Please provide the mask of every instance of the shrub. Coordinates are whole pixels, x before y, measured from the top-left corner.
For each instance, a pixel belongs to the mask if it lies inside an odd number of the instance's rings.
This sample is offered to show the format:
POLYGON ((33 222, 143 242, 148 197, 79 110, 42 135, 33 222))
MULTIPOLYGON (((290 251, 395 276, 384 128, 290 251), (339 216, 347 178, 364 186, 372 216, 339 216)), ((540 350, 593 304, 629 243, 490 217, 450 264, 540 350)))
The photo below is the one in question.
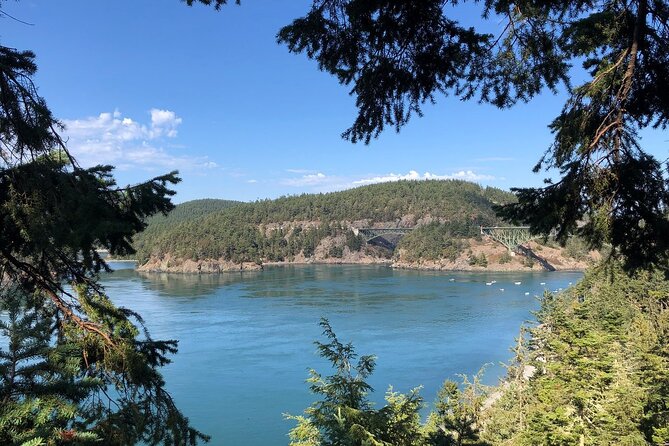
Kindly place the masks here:
POLYGON ((488 266, 488 262, 487 258, 484 253, 479 254, 481 255, 476 256, 472 255, 469 259, 469 265, 474 266, 479 266, 484 267, 484 268, 488 266))
POLYGON ((506 250, 499 259, 499 263, 501 264, 505 264, 511 262, 512 258, 512 257, 509 251, 507 250, 506 250))
POLYGON ((331 257, 338 258, 342 258, 343 256, 343 248, 339 246, 333 246, 329 249, 328 254, 328 256, 331 257))

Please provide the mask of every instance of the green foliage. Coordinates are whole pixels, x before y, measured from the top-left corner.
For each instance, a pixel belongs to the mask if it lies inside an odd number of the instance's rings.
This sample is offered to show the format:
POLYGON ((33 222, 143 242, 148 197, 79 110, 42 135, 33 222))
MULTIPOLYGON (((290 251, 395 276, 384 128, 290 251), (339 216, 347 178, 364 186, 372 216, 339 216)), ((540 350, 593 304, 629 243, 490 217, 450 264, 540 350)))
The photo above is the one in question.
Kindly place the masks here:
POLYGON ((600 248, 606 241, 615 247, 614 254, 621 254, 629 268, 657 265, 666 266, 669 244, 666 235, 669 225, 666 215, 669 204, 669 185, 664 174, 665 166, 641 149, 639 134, 645 127, 665 128, 669 120, 669 99, 664 92, 669 76, 669 55, 666 50, 669 45, 669 5, 665 2, 638 0, 627 2, 547 2, 541 6, 529 1, 488 0, 487 7, 514 20, 514 29, 502 46, 501 56, 509 62, 509 72, 530 73, 538 78, 552 75, 567 77, 571 62, 581 63, 589 76, 584 83, 571 89, 570 96, 559 115, 549 125, 556 139, 536 168, 559 169, 562 178, 557 182, 547 181, 547 187, 515 189, 520 202, 502 209, 505 218, 531 223, 533 231, 547 233, 552 229, 558 229, 558 239, 565 242, 569 234, 580 234, 593 247, 600 248), (522 63, 520 70, 512 65, 522 63))
POLYGON ((306 409, 303 416, 284 415, 287 419, 295 421, 297 425, 289 432, 290 446, 360 446, 364 445, 381 446, 437 446, 488 445, 478 437, 482 419, 483 404, 487 396, 487 388, 480 383, 483 369, 470 380, 464 376, 461 386, 452 381, 446 381, 439 392, 434 411, 430 413, 426 424, 422 426, 419 413, 424 404, 416 388, 406 394, 396 392, 390 387, 385 396, 386 405, 376 410, 366 397, 373 390, 366 380, 374 370, 375 361, 373 356, 358 357, 352 345, 341 343, 326 319, 322 319, 320 324, 323 328, 327 343, 316 342, 320 355, 329 361, 335 371, 334 375, 324 377, 314 370, 310 370, 310 391, 321 398, 306 409))
POLYGON ((328 255, 329 257, 338 258, 342 258, 343 256, 343 251, 342 247, 336 245, 331 247, 328 251, 328 255))
MULTIPOLYGON (((97 383, 95 378, 87 379, 78 386, 73 386, 68 378, 71 371, 77 369, 77 362, 59 360, 64 348, 54 348, 50 347, 51 333, 50 323, 53 317, 53 309, 49 307, 38 308, 29 304, 32 297, 22 294, 17 288, 1 289, 0 300, 0 312, 7 312, 7 321, 0 320, 0 336, 8 340, 7 349, 0 349, 0 425, 0 444, 17 445, 27 442, 37 444, 48 444, 61 439, 61 434, 74 419, 77 413, 77 406, 97 383)), ((91 435, 90 431, 77 432, 76 437, 91 435)))
POLYGON ((360 235, 356 235, 350 230, 346 232, 346 245, 351 252, 355 252, 360 251, 363 247, 365 243, 364 238, 360 235))
POLYGON ((230 200, 208 199, 199 199, 182 203, 176 206, 166 214, 152 215, 146 219, 146 228, 135 236, 133 240, 133 248, 138 251, 143 251, 150 248, 145 248, 145 243, 149 241, 159 233, 167 230, 173 226, 182 222, 201 218, 212 213, 217 212, 240 203, 240 202, 230 200))
POLYGON ((176 352, 176 341, 138 340, 139 330, 129 319, 131 311, 117 308, 104 296, 83 288, 78 288, 78 298, 91 323, 102 333, 106 333, 113 341, 113 346, 101 336, 84 332, 74 322, 60 321, 55 305, 38 294, 28 295, 16 288, 2 289, 0 311, 7 311, 8 322, 0 321, 0 335, 9 340, 7 350, 0 350, 0 444, 18 445, 28 441, 46 444, 59 444, 66 440, 75 444, 96 444, 102 440, 109 445, 130 445, 143 441, 153 444, 195 444, 196 440, 208 438, 191 427, 163 388, 164 382, 157 368, 168 363, 167 354, 176 352))
POLYGON ((529 268, 533 268, 536 262, 532 257, 528 256, 524 256, 523 260, 522 262, 525 267, 529 268))
POLYGON ((486 388, 480 384, 483 368, 471 381, 463 375, 462 390, 457 382, 446 380, 438 393, 434 411, 430 415, 427 423, 429 444, 437 446, 464 445, 477 445, 482 446, 487 444, 479 440, 479 428, 481 424, 482 407, 487 395, 486 388))
POLYGON ((477 256, 471 255, 469 259, 469 265, 474 266, 479 266, 484 267, 484 268, 488 266, 488 261, 486 255, 485 257, 485 253, 481 253, 481 254, 477 256))
POLYGON ((500 256, 499 261, 500 264, 504 264, 508 263, 512 261, 512 257, 509 251, 507 250, 505 250, 503 254, 500 256))
POLYGON ((96 250, 103 247, 113 255, 123 256, 133 254, 132 238, 146 226, 145 220, 151 215, 172 210, 170 187, 180 181, 175 171, 134 186, 118 187, 112 175, 113 166, 97 166, 83 170, 72 157, 58 132, 61 127, 52 115, 32 80, 36 70, 33 53, 0 46, 0 199, 0 304, 9 314, 8 322, 1 321, 2 345, 8 345, 0 354, 0 444, 89 444, 98 438, 111 445, 150 444, 192 444, 207 438, 192 427, 167 394, 159 368, 169 362, 166 355, 176 353, 176 342, 151 340, 138 315, 126 309, 116 308, 104 294, 97 281, 99 272, 108 268, 96 250))
POLYGON ((275 261, 293 257, 301 252, 308 258, 313 256, 316 248, 324 238, 345 235, 345 243, 337 245, 334 257, 345 244, 354 253, 364 248, 364 238, 355 235, 342 223, 360 220, 370 220, 370 224, 377 222, 394 222, 409 214, 432 217, 447 222, 430 224, 419 228, 403 238, 399 246, 417 258, 457 257, 464 243, 457 239, 477 235, 481 224, 492 225, 499 221, 492 210, 492 204, 514 199, 511 195, 497 189, 481 187, 469 182, 449 180, 445 181, 405 181, 367 186, 345 191, 325 194, 311 194, 247 203, 240 203, 197 217, 166 223, 156 224, 153 219, 144 233, 136 238, 139 259, 143 261, 152 256, 158 257, 170 254, 180 258, 203 259, 210 258, 230 260, 235 262, 248 261, 260 262, 264 259, 275 261), (304 221, 313 222, 303 227, 304 221))
POLYGON ((490 43, 490 38, 444 17, 442 0, 411 1, 386 0, 372 3, 362 0, 338 1, 333 6, 322 0, 315 0, 312 7, 305 17, 297 19, 279 31, 278 40, 287 45, 291 52, 304 53, 318 62, 320 68, 336 76, 341 84, 352 85, 351 94, 355 94, 358 115, 353 125, 342 136, 355 142, 361 139, 367 143, 388 125, 398 128, 407 123, 412 114, 420 115, 423 102, 431 100, 436 92, 450 92, 467 97, 461 81, 465 78, 476 78, 480 76, 476 62, 490 43))
POLYGON ((588 257, 589 251, 587 243, 583 239, 579 237, 570 237, 565 244, 565 254, 570 257, 580 261, 585 259, 588 257))
MULTIPOLYGON (((415 261, 419 259, 434 260, 438 260, 444 258, 454 261, 468 246, 466 242, 461 239, 465 238, 474 237, 479 231, 479 226, 483 223, 484 219, 471 221, 459 221, 457 220, 446 223, 433 222, 417 228, 409 234, 402 238, 398 246, 406 251, 404 257, 410 261, 415 261)), ((487 224, 494 220, 488 220, 484 222, 487 224)))
POLYGON ((374 409, 366 396, 373 390, 366 380, 374 370, 376 359, 372 356, 357 356, 351 343, 343 344, 338 339, 327 320, 322 319, 320 324, 323 328, 327 343, 316 342, 320 355, 329 361, 335 371, 334 375, 324 377, 314 370, 310 370, 310 391, 321 398, 306 409, 304 416, 287 416, 288 419, 296 420, 297 424, 290 432, 291 446, 301 446, 368 445, 379 446, 388 445, 407 446, 422 445, 423 437, 421 429, 419 411, 422 406, 422 401, 416 388, 407 394, 394 393, 391 388, 386 395, 386 405, 380 409, 374 409))
POLYGON ((530 380, 512 378, 509 385, 502 389, 503 395, 488 414, 483 436, 490 442, 514 445, 545 444, 549 445, 588 444, 644 445, 664 443, 669 423, 669 285, 662 271, 642 271, 629 276, 618 263, 593 268, 578 285, 559 295, 545 294, 538 317, 541 324, 532 331, 531 344, 533 348, 523 361, 538 370, 530 380))

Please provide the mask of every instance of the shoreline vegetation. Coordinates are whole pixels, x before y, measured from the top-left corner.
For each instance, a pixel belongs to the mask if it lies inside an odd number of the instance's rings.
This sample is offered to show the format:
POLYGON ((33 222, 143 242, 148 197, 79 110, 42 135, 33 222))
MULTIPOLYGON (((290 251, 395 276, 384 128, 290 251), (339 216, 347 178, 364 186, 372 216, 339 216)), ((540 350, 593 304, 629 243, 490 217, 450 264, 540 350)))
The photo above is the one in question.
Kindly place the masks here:
POLYGON ((298 264, 384 264, 395 268, 452 271, 495 271, 582 270, 602 257, 596 252, 590 252, 582 240, 573 237, 564 248, 550 240, 534 240, 524 245, 532 255, 516 255, 500 244, 481 235, 480 226, 509 225, 496 216, 494 206, 512 202, 515 196, 502 190, 457 180, 432 180, 428 181, 403 181, 365 186, 344 191, 324 194, 306 194, 248 203, 219 200, 198 200, 181 204, 166 216, 150 217, 145 231, 137 236, 134 242, 140 271, 191 273, 216 273, 228 271, 260 270, 265 265, 298 264), (356 230, 362 228, 412 228, 411 232, 403 236, 391 235, 369 241, 356 230))

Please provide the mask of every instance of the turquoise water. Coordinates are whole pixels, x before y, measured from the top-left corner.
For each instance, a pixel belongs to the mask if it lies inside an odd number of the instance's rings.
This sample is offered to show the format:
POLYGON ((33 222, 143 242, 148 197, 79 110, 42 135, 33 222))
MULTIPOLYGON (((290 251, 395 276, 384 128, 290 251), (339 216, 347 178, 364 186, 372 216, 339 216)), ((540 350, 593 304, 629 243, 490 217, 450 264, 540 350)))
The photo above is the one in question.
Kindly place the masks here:
POLYGON ((180 407, 197 428, 213 436, 212 445, 285 445, 292 423, 284 420, 281 413, 298 414, 314 400, 305 383, 308 368, 312 367, 325 374, 330 372, 323 360, 317 356, 313 341, 321 338, 320 317, 327 317, 341 340, 353 342, 359 354, 376 354, 378 367, 369 381, 375 389, 372 399, 381 402, 389 384, 402 393, 422 384, 425 401, 432 404, 443 379, 457 379, 457 373, 474 374, 487 362, 486 382, 492 384, 505 372, 499 363, 511 357, 509 350, 521 324, 532 317, 530 312, 538 307, 537 296, 547 289, 565 288, 583 275, 577 272, 530 273, 457 273, 406 271, 374 266, 346 265, 341 266, 316 265, 306 266, 268 267, 264 271, 213 275, 140 274, 131 269, 119 269, 102 280, 115 303, 135 309, 144 317, 154 339, 179 339, 179 352, 164 370, 169 389, 180 407))

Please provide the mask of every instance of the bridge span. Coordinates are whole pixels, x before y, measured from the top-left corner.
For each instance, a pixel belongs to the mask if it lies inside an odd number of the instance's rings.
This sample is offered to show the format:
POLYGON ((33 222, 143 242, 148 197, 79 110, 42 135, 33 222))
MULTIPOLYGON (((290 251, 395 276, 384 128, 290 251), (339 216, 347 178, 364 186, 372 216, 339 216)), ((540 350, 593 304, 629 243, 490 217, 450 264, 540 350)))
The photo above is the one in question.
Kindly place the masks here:
POLYGON ((535 235, 531 234, 529 226, 500 226, 488 227, 480 226, 481 234, 489 237, 505 246, 509 251, 513 252, 517 251, 519 247, 534 239, 542 237, 541 235, 535 235))
POLYGON ((382 237, 386 235, 393 235, 402 236, 407 234, 411 232, 414 228, 360 228, 352 227, 352 230, 356 236, 360 235, 366 239, 364 240, 368 243, 377 238, 382 237))

